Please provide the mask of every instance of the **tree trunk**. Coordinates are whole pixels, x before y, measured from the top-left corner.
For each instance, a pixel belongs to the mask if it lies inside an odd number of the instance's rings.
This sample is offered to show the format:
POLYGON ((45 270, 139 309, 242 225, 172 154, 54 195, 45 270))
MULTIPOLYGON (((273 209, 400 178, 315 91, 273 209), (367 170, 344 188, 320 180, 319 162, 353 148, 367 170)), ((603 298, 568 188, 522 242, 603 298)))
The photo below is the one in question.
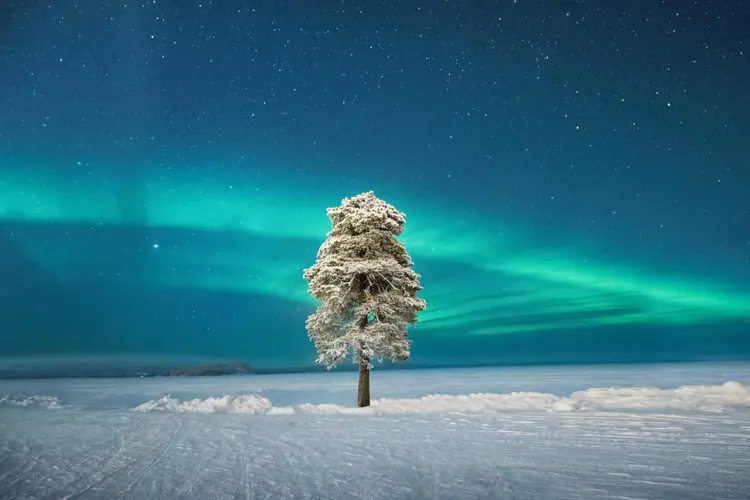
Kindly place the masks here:
POLYGON ((370 370, 368 366, 369 362, 370 361, 363 357, 360 361, 359 368, 358 398, 358 407, 365 407, 370 406, 370 370))
MULTIPOLYGON (((370 378, 369 359, 360 350, 359 376, 358 391, 358 407, 365 407, 370 406, 370 378)), ((364 330, 368 323, 368 316, 362 316, 359 321, 359 325, 360 329, 364 330)))

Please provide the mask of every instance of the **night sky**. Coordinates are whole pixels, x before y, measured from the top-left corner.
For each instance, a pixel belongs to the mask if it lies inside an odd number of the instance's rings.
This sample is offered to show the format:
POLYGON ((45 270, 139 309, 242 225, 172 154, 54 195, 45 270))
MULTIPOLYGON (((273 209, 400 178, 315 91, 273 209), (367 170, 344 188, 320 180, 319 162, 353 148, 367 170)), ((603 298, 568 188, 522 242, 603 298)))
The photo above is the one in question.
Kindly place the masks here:
POLYGON ((750 8, 741 1, 657 2, 553 1, 226 1, 159 0, 151 2, 4 2, 0 14, 0 358, 104 356, 136 359, 141 356, 243 359, 260 368, 311 365, 316 355, 303 324, 315 307, 302 278, 330 226, 324 209, 369 189, 408 214, 404 241, 422 278, 428 306, 413 334, 413 364, 641 361, 750 357, 750 8))

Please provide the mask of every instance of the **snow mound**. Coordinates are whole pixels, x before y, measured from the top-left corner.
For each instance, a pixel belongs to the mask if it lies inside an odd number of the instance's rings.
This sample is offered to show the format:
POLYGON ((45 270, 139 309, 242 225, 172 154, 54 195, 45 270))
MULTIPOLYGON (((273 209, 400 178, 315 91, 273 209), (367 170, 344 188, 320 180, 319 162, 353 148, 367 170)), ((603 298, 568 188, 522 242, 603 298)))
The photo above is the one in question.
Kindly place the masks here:
POLYGON ((635 388, 593 388, 573 393, 570 398, 565 400, 584 408, 605 410, 624 409, 671 409, 715 411, 720 411, 727 407, 736 406, 750 405, 750 387, 734 381, 730 381, 720 385, 704 385, 682 386, 675 389, 635 388))
POLYGON ((429 395, 421 398, 411 399, 381 399, 374 402, 372 408, 379 413, 448 412, 481 413, 492 413, 508 411, 536 411, 549 409, 560 398, 552 394, 529 392, 513 392, 509 394, 497 394, 475 393, 467 395, 429 395))
POLYGON ((193 399, 182 402, 169 396, 165 396, 142 404, 132 409, 134 411, 160 411, 194 413, 267 413, 272 407, 270 400, 266 398, 254 395, 211 397, 204 399, 193 399))
POLYGON ((62 404, 59 398, 50 396, 13 396, 7 395, 0 398, 0 404, 5 404, 15 406, 32 406, 43 407, 51 409, 57 409, 62 407, 62 404))
POLYGON ((720 411, 733 406, 750 406, 750 387, 732 381, 719 385, 683 386, 673 389, 639 388, 594 388, 576 392, 567 397, 562 397, 552 394, 532 392, 514 392, 507 394, 430 395, 411 399, 384 399, 374 400, 369 408, 357 408, 331 404, 315 404, 307 403, 296 406, 274 407, 269 399, 255 395, 211 397, 204 399, 195 399, 182 402, 168 396, 147 402, 135 407, 132 411, 163 411, 197 413, 242 413, 280 415, 303 414, 383 414, 436 413, 493 413, 517 411, 549 411, 556 412, 626 410, 687 410, 720 411))

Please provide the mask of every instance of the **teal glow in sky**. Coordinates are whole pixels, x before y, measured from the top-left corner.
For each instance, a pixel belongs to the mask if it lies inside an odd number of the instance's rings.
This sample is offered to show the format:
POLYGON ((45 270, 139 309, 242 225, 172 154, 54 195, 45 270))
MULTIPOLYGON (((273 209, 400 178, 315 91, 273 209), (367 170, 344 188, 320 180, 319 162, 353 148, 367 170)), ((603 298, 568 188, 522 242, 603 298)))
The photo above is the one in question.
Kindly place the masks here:
MULTIPOLYGON (((168 182, 155 171, 141 178, 141 184, 124 185, 104 177, 75 177, 75 183, 40 169, 33 177, 23 174, 2 174, 3 198, 0 214, 21 252, 61 287, 75 291, 82 285, 130 291, 140 306, 160 307, 158 302, 148 304, 150 293, 172 295, 177 303, 184 290, 207 294, 187 317, 174 316, 174 327, 208 313, 222 294, 229 293, 283 303, 276 322, 262 324, 273 335, 305 346, 304 326, 289 320, 289 310, 297 321, 314 307, 300 274, 311 262, 329 227, 324 208, 335 205, 349 192, 357 192, 357 185, 333 188, 325 181, 270 191, 261 188, 274 181, 256 176, 255 182, 228 174, 201 181, 200 175, 171 173, 168 182)), ((555 335, 600 327, 605 338, 609 327, 654 328, 703 327, 703 335, 710 339, 718 325, 750 322, 750 292, 708 277, 685 278, 668 270, 649 269, 647 261, 590 259, 570 241, 540 244, 517 220, 508 224, 502 216, 465 215, 434 202, 415 200, 391 187, 378 192, 408 213, 407 231, 402 237, 424 278, 426 298, 430 306, 413 335, 424 342, 461 342, 469 337, 522 336, 530 333, 555 335)), ((248 322, 230 324, 230 329, 246 333, 247 347, 236 348, 237 337, 215 354, 228 355, 233 350, 251 357, 258 325, 251 300, 237 313, 248 322)), ((226 323, 215 317, 200 335, 221 335, 226 323)), ((177 346, 175 354, 196 354, 192 348, 183 353, 177 346)), ((302 356, 294 361, 301 365, 307 360, 302 356)), ((179 346, 177 331, 171 339, 179 346)))
POLYGON ((0 357, 138 355, 242 359, 267 367, 310 365, 316 356, 304 329, 304 318, 315 309, 302 278, 330 226, 324 209, 369 189, 408 215, 403 241, 423 279, 428 306, 413 333, 413 363, 568 362, 750 357, 750 187, 745 146, 750 134, 746 51, 747 29, 730 4, 678 7, 635 4, 624 11, 580 1, 557 10, 508 2, 466 11, 455 6, 362 4, 360 9, 307 11, 296 4, 251 9, 239 2, 232 17, 216 6, 50 6, 32 2, 3 13, 0 95, 10 106, 0 117, 0 305, 0 357))

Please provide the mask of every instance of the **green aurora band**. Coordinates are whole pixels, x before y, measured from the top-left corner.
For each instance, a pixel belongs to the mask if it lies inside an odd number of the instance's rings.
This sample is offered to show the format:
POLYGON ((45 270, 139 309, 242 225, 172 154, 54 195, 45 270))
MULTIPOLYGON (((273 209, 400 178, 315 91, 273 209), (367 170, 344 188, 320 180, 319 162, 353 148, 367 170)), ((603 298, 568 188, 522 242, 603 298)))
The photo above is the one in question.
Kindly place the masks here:
MULTIPOLYGON (((419 330, 468 335, 494 335, 611 325, 696 325, 750 320, 750 293, 719 283, 700 280, 687 281, 652 274, 640 267, 591 260, 566 248, 542 248, 521 228, 477 214, 463 214, 390 188, 378 189, 378 185, 327 185, 322 182, 279 188, 283 181, 255 176, 255 181, 178 174, 176 168, 165 175, 153 172, 123 186, 123 181, 107 176, 41 173, 37 168, 33 176, 19 172, 0 172, 0 220, 11 222, 105 226, 140 226, 158 229, 180 229, 193 233, 196 243, 171 246, 166 242, 149 254, 149 281, 161 287, 184 287, 251 292, 294 301, 307 308, 313 304, 300 273, 314 261, 314 252, 330 227, 324 209, 339 203, 340 199, 369 189, 407 213, 407 229, 402 239, 423 276, 428 310, 421 315, 419 330), (266 239, 289 244, 247 248, 250 239, 266 239), (224 245, 224 239, 210 243, 217 231, 236 236, 224 245), (207 252, 206 243, 217 248, 207 252)), ((74 285, 86 271, 85 261, 92 248, 54 249, 27 237, 23 246, 30 256, 65 283, 74 285)), ((123 276, 123 282, 140 278, 123 276)))

